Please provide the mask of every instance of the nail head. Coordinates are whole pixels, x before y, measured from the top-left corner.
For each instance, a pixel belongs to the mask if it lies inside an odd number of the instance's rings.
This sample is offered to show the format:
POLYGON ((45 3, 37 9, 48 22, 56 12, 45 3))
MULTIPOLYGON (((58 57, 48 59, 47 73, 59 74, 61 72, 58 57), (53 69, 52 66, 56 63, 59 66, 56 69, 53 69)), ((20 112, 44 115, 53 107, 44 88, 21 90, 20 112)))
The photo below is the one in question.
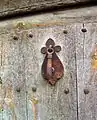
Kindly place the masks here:
POLYGON ((68 33, 67 30, 64 30, 63 33, 66 34, 68 33))
POLYGON ((18 37, 17 36, 13 36, 14 41, 15 40, 18 40, 18 37))
POLYGON ((32 91, 35 92, 36 92, 37 88, 36 87, 32 87, 32 91))
POLYGON ((20 92, 20 88, 19 87, 16 91, 19 93, 20 92))
POLYGON ((89 90, 88 89, 84 89, 84 94, 88 94, 89 92, 89 90))
POLYGON ((69 89, 67 87, 64 91, 65 94, 68 94, 69 93, 69 89))
POLYGON ((82 28, 81 31, 83 32, 87 32, 87 29, 86 28, 82 28))
POLYGON ((33 34, 31 33, 30 32, 28 36, 31 38, 33 37, 33 34))

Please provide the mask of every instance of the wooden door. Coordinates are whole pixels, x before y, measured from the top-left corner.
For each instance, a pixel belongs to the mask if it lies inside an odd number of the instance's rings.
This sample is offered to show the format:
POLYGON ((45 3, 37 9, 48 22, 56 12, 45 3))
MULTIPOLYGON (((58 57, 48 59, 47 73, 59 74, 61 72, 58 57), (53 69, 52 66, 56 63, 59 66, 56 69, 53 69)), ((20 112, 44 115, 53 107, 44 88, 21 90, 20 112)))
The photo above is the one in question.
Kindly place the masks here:
POLYGON ((96 59, 93 59, 94 52, 96 47, 96 26, 97 28, 96 20, 97 20, 95 15, 95 20, 94 22, 91 16, 96 8, 82 8, 84 9, 62 11, 57 12, 31 16, 32 17, 25 17, 17 19, 9 20, 4 21, 0 23, 0 120, 83 120, 87 119, 92 120, 96 120, 96 102, 97 104, 96 95, 96 59), (64 74, 63 78, 58 81, 54 87, 49 84, 44 80, 41 74, 41 67, 44 59, 44 55, 40 51, 43 46, 45 46, 45 42, 50 38, 51 38, 55 41, 56 45, 60 45, 62 48, 61 52, 57 53, 64 67, 64 74))

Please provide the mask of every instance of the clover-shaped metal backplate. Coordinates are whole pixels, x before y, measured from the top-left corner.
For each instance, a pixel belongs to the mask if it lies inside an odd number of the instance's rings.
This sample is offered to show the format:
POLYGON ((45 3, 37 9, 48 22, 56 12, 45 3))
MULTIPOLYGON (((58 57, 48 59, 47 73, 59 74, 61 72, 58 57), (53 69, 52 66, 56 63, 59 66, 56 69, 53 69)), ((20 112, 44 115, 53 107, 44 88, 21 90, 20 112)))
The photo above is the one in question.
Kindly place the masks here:
POLYGON ((58 80, 62 77, 64 73, 64 69, 62 64, 56 53, 56 52, 60 52, 61 50, 61 46, 55 46, 55 42, 50 38, 49 38, 46 43, 46 45, 45 43, 46 47, 42 47, 41 49, 41 53, 46 54, 45 57, 45 58, 42 65, 42 70, 41 68, 43 78, 47 80, 51 85, 55 85, 55 84, 57 81, 58 80))

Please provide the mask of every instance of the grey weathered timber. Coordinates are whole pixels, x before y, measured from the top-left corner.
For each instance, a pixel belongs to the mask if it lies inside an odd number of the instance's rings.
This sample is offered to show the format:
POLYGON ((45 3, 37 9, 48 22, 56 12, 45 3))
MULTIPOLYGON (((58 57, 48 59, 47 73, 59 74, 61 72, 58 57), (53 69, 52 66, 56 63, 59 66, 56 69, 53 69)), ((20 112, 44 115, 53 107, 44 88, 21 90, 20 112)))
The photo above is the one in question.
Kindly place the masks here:
POLYGON ((12 33, 13 35, 12 31, 9 31, 9 34, 4 34, 0 35, 2 39, 1 38, 2 43, 1 52, 2 50, 1 56, 2 54, 2 60, 1 58, 2 64, 1 69, 0 74, 1 72, 2 86, 2 91, 4 91, 3 94, 2 99, 3 99, 1 104, 2 106, 3 111, 0 112, 1 115, 2 113, 2 119, 7 120, 25 120, 27 118, 26 107, 26 96, 25 79, 26 79, 25 76, 25 59, 24 54, 26 54, 25 51, 24 42, 22 42, 21 35, 19 41, 15 42, 13 40, 12 33), (20 92, 16 91, 20 88, 20 92))
POLYGON ((81 25, 78 24, 76 28, 76 42, 77 64, 77 77, 78 95, 78 112, 79 120, 97 120, 97 68, 96 63, 97 65, 97 60, 93 59, 92 55, 94 54, 95 47, 97 43, 97 23, 88 23, 84 24, 84 28, 88 31, 83 33, 81 30, 83 28, 83 24, 81 25))
MULTIPOLYGON (((33 34, 33 38, 28 38, 27 43, 27 48, 28 54, 26 54, 28 59, 27 60, 27 66, 26 64, 27 72, 27 79, 28 97, 29 100, 33 97, 38 100, 37 107, 37 120, 51 120, 49 119, 58 120, 62 120, 66 119, 71 120, 76 120, 77 118, 76 91, 76 79, 75 56, 75 41, 74 43, 75 38, 73 37, 75 26, 73 25, 69 25, 65 26, 63 23, 62 26, 57 25, 49 27, 39 27, 28 30, 28 33, 32 32, 31 33, 33 34), (56 45, 60 44, 62 46, 62 50, 60 54, 58 54, 65 68, 64 76, 63 79, 59 80, 59 82, 55 85, 57 86, 52 87, 42 78, 41 73, 41 67, 44 57, 41 53, 40 51, 41 47, 45 46, 45 43, 48 38, 53 38, 56 43, 56 45), (37 90, 37 92, 35 93, 31 92, 31 90, 33 86, 36 86, 37 90), (64 29, 66 29, 70 32, 66 36, 63 32, 64 29), (68 88, 69 90, 69 94, 65 94, 64 91, 64 90, 68 88), (71 49, 70 47, 71 45, 71 49)), ((33 115, 31 109, 28 105, 28 116, 29 120, 33 119, 33 115)))
POLYGON ((14 28, 15 29, 19 26, 18 24, 19 23, 23 25, 20 25, 22 27, 25 29, 31 29, 33 27, 42 26, 40 27, 48 26, 59 25, 63 23, 65 24, 74 23, 86 23, 95 22, 96 24, 97 20, 97 8, 96 6, 94 7, 88 7, 84 8, 76 9, 61 11, 54 12, 50 13, 46 13, 38 15, 28 16, 30 17, 25 17, 14 19, 7 20, 3 21, 1 21, 1 25, 0 34, 5 33, 9 33, 9 30, 14 28), (94 13, 95 10, 95 15, 94 13), (5 26, 7 27, 4 27, 5 26))
POLYGON ((97 120, 97 111, 96 107, 97 101, 96 76, 96 72, 94 69, 97 65, 96 66, 97 60, 94 67, 93 63, 92 65, 93 60, 92 59, 91 54, 94 49, 94 47, 97 42, 96 38, 97 30, 97 7, 86 7, 88 8, 83 8, 49 13, 38 15, 3 21, 4 22, 0 22, 0 76, 2 80, 2 85, 0 85, 0 120, 4 119, 5 120, 31 120, 33 119, 40 120, 97 120), (44 46, 46 41, 49 37, 50 38, 54 39, 55 43, 62 46, 62 51, 58 54, 63 64, 65 69, 63 78, 57 82, 56 86, 52 87, 42 78, 41 73, 41 66, 44 59, 43 53, 41 55, 40 49, 44 46), (87 32, 83 33, 81 30, 83 27, 87 29, 87 32), (69 88, 69 93, 65 95, 64 90, 69 88), (88 89, 90 93, 86 94, 84 93, 84 89, 88 89), (31 88, 36 87, 36 92, 33 92, 31 88), (63 30, 67 30, 67 34, 63 34, 63 30), (32 32, 32 38, 28 36, 32 32), (2 112, 1 105, 3 109, 2 112), (15 38, 18 37, 18 39, 15 38))
POLYGON ((77 108, 76 87, 76 77, 75 56, 75 38, 74 34, 75 29, 75 25, 71 24, 67 25, 63 23, 59 25, 56 24, 52 26, 46 25, 48 26, 33 26, 29 28, 26 28, 26 26, 22 24, 17 26, 14 24, 15 20, 14 19, 12 23, 11 21, 11 25, 7 22, 3 22, 3 25, 1 22, 1 28, 2 34, 0 35, 2 39, 3 43, 2 50, 1 56, 2 54, 2 63, 1 76, 3 83, 3 88, 6 92, 5 93, 8 95, 4 94, 4 98, 5 102, 8 102, 8 106, 9 105, 3 113, 2 112, 0 113, 4 115, 1 117, 5 120, 9 119, 10 120, 30 120, 34 119, 39 120, 51 120, 49 119, 58 120, 65 120, 63 119, 72 120, 77 120, 77 108), (61 45, 62 46, 62 50, 58 55, 60 58, 64 66, 64 77, 60 80, 57 82, 56 86, 52 87, 42 78, 41 73, 41 66, 44 59, 43 53, 42 55, 40 51, 42 46, 44 46, 46 41, 49 38, 53 38, 57 45, 61 45), (37 89, 36 93, 31 90, 34 85, 37 89), (68 88, 70 93, 66 94, 65 95, 64 90, 68 88), (68 30, 68 34, 64 34, 63 32, 64 30, 68 30), (32 33, 33 37, 31 38, 29 37, 29 33, 32 33), (14 39, 13 40, 13 36, 17 36, 18 40, 14 39), (10 102, 11 106, 9 104, 10 102), (10 100, 9 102, 7 101, 10 100))
POLYGON ((29 11, 34 11, 41 10, 45 9, 44 10, 49 8, 53 8, 53 6, 56 10, 57 7, 70 5, 87 2, 91 1, 89 0, 1 0, 0 3, 0 17, 3 17, 9 15, 13 15, 19 13, 21 13, 29 11))

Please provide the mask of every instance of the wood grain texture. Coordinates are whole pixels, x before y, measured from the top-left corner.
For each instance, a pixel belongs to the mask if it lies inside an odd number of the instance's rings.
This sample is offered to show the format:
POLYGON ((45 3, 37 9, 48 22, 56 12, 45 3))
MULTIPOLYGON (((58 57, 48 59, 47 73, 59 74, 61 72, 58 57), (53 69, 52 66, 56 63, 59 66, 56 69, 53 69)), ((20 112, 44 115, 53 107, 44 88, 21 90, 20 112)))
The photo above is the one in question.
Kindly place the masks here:
POLYGON ((0 119, 8 120, 30 120, 34 119, 39 120, 78 120, 76 119, 82 120, 86 119, 92 120, 96 120, 97 116, 96 114, 97 112, 96 106, 97 101, 96 76, 96 72, 93 68, 92 63, 92 59, 91 54, 94 49, 95 45, 97 42, 96 38, 97 38, 97 7, 89 7, 87 8, 70 10, 44 14, 26 17, 0 22, 0 74, 3 83, 0 87, 0 98, 4 98, 0 100, 0 101, 4 108, 4 110, 0 112, 0 119), (65 68, 64 77, 60 80, 58 82, 55 87, 51 87, 41 76, 41 67, 44 57, 40 51, 41 47, 45 46, 45 43, 48 38, 54 39, 56 44, 62 46, 62 51, 58 55, 62 62, 65 68), (84 89, 89 89, 89 94, 84 94, 84 89), (81 30, 83 27, 87 29, 87 32, 83 33, 81 30), (69 94, 65 94, 64 91, 67 88, 69 88, 69 94), (33 86, 37 88, 36 92, 33 92, 32 90, 33 86), (13 40, 14 35, 20 38, 17 40, 13 40), (67 30, 67 34, 63 34, 63 30, 67 30), (29 33, 32 33, 33 37, 29 37, 29 33))
MULTIPOLYGON (((25 76, 24 59, 26 59, 23 57, 24 55, 25 50, 22 49, 26 49, 24 47, 24 43, 22 43, 22 39, 19 40, 21 41, 15 42, 13 41, 12 34, 13 34, 11 30, 9 34, 5 34, 1 35, 2 40, 3 44, 2 49, 2 67, 1 72, 2 72, 1 76, 3 84, 1 85, 3 86, 2 90, 4 91, 4 95, 1 97, 5 98, 3 100, 3 118, 1 119, 8 120, 15 120, 19 119, 23 120, 26 119, 27 115, 26 110, 26 96, 25 79, 26 79, 25 76), (20 93, 16 91, 19 87, 21 89, 20 93), (21 88, 22 86, 22 90, 21 88)), ((20 37, 21 39, 21 36, 20 37)))
MULTIPOLYGON (((77 71, 78 91, 78 106, 79 120, 84 120, 82 119, 91 120, 96 120, 97 118, 97 87, 96 75, 97 73, 92 64, 93 59, 92 58, 92 53, 94 50, 97 43, 97 24, 93 23, 88 23, 90 24, 86 24, 85 23, 84 28, 88 29, 86 30, 88 31, 83 33, 81 30, 83 27, 83 25, 77 25, 77 30, 76 28, 77 36, 76 34, 77 52, 77 71), (89 90, 89 93, 87 94, 84 93, 84 90, 87 89, 89 90)), ((97 62, 95 59, 96 63, 97 63, 97 62)))
POLYGON ((56 7, 54 8, 61 6, 65 6, 75 4, 87 2, 91 1, 89 0, 6 0, 2 1, 2 0, 0 2, 0 17, 2 17, 8 15, 13 15, 19 13, 21 13, 29 11, 35 11, 45 9, 51 8, 56 7))
MULTIPOLYGON (((36 97, 34 98, 38 99, 37 110, 37 119, 43 120, 47 119, 48 120, 54 119, 55 120, 62 120, 66 119, 71 120, 76 120, 77 118, 77 114, 76 95, 76 83, 75 62, 75 58, 74 54, 75 48, 75 44, 73 34, 74 34, 72 30, 76 28, 72 25, 64 26, 64 23, 63 26, 56 26, 41 28, 42 27, 34 28, 33 29, 28 31, 29 32, 27 33, 32 32, 33 36, 33 38, 28 39, 27 45, 28 47, 28 52, 27 57, 28 55, 27 64, 27 73, 28 79, 27 77, 28 82, 27 83, 27 88, 29 89, 28 93, 29 93, 28 99, 29 97, 31 100, 31 96, 36 97), (40 51, 41 49, 45 44, 46 40, 50 39, 48 38, 53 38, 56 43, 56 45, 59 45, 59 43, 62 47, 62 51, 58 54, 65 68, 65 71, 63 79, 59 80, 56 86, 52 87, 42 78, 41 73, 41 67, 44 57, 41 53, 40 51), (69 29, 67 30, 71 32, 65 36, 63 32, 64 28, 69 29), (31 92, 31 88, 36 85, 37 91, 36 93, 31 92), (69 88, 70 93, 66 95, 63 91, 67 88, 69 88), (71 48, 69 47, 72 46, 71 48), (71 40, 72 38, 72 42, 71 40)), ((31 115, 31 111, 28 112, 29 120, 32 119, 31 115)))
POLYGON ((82 23, 84 20, 84 23, 97 23, 97 8, 96 6, 94 7, 88 7, 84 8, 76 9, 61 11, 54 12, 50 13, 46 13, 38 15, 36 15, 25 17, 14 19, 7 20, 3 21, 0 22, 1 23, 0 26, 0 34, 5 33, 9 33, 9 30, 18 28, 18 24, 20 23, 24 25, 21 25, 21 27, 27 30, 28 29, 33 29, 31 28, 36 27, 38 26, 43 27, 43 28, 48 26, 48 27, 56 25, 61 25, 62 23, 66 25, 70 23, 82 23), (94 13, 95 10, 95 15, 94 13))
POLYGON ((76 84, 76 80, 75 53, 75 40, 74 36, 75 26, 73 25, 67 25, 63 24, 61 25, 57 25, 49 27, 34 27, 31 29, 27 29, 27 30, 23 28, 17 29, 10 29, 9 34, 5 34, 5 33, 1 35, 3 41, 2 56, 2 68, 1 73, 2 71, 3 75, 1 75, 3 82, 4 90, 6 91, 4 95, 4 100, 6 98, 11 100, 11 104, 13 105, 13 110, 9 105, 4 114, 3 115, 4 120, 8 120, 6 119, 9 118, 9 120, 13 120, 13 116, 15 120, 33 120, 31 119, 40 120, 62 120, 66 119, 71 120, 77 120, 77 113, 76 84), (45 44, 46 40, 50 37, 55 40, 56 44, 62 46, 62 50, 58 55, 62 61, 63 64, 65 68, 64 76, 61 80, 60 79, 56 85, 57 86, 52 87, 42 78, 41 73, 41 66, 44 58, 43 54, 41 54, 40 50, 45 44), (13 35, 16 35, 20 38, 17 40, 13 40, 13 35), (64 29, 67 29, 69 32, 66 36, 63 32, 64 29), (64 90, 68 88, 69 90, 69 94, 64 94, 64 90), (34 85, 37 89, 36 93, 35 91, 33 93, 32 88, 34 85), (33 33, 33 38, 28 37, 29 33, 33 33), (20 92, 17 92, 17 89, 20 89, 20 92), (14 113, 15 115, 12 114, 14 113))

